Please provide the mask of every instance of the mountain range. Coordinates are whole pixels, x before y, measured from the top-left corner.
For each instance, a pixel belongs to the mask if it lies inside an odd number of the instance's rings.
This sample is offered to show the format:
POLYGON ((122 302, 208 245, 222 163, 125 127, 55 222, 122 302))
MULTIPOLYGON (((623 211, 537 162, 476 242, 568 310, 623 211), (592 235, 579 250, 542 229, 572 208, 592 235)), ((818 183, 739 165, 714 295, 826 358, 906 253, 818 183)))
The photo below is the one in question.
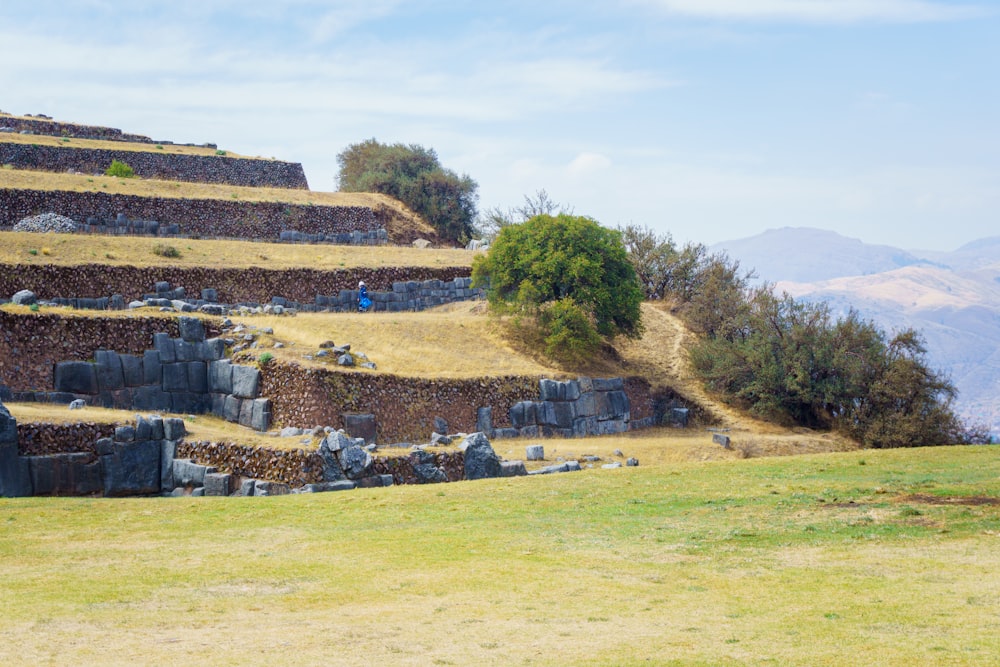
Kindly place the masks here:
POLYGON ((912 327, 920 331, 925 339, 930 365, 949 375, 959 392, 956 408, 970 422, 989 425, 994 434, 1000 434, 1000 236, 976 240, 950 252, 911 250, 868 244, 830 231, 807 228, 785 228, 767 231, 752 237, 719 243, 710 248, 711 252, 724 251, 745 269, 754 269, 758 280, 773 283, 778 293, 786 292, 798 299, 826 302, 838 316, 852 308, 890 332, 912 327))

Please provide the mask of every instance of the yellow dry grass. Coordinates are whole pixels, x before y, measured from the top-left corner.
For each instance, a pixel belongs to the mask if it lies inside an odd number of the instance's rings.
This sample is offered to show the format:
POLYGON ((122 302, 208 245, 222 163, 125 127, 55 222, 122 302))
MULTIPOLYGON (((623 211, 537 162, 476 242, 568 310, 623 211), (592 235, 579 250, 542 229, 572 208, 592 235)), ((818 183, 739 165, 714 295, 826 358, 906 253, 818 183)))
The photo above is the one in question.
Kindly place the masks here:
POLYGON ((95 192, 146 197, 197 199, 210 199, 251 202, 274 202, 300 205, 331 206, 360 206, 375 209, 388 208, 402 216, 407 216, 423 224, 430 234, 433 230, 402 203, 389 196, 373 193, 325 192, 298 189, 246 187, 218 184, 171 181, 137 178, 121 178, 98 175, 85 175, 0 168, 0 188, 22 189, 48 191, 95 192))
POLYGON ((0 137, 0 143, 94 149, 128 152, 144 152, 162 154, 198 155, 228 158, 269 159, 264 157, 242 155, 226 150, 224 155, 217 155, 217 149, 201 146, 189 146, 173 144, 160 144, 138 143, 122 141, 100 140, 42 135, 25 135, 9 133, 2 133, 0 137))
MULTIPOLYGON (((15 232, 0 232, 0 264, 41 264, 72 265, 91 264, 141 266, 260 268, 281 269, 309 267, 321 270, 398 267, 470 267, 474 253, 462 249, 434 248, 419 249, 407 246, 350 246, 323 244, 299 244, 187 239, 182 238, 166 239, 147 237, 15 232), (180 253, 180 257, 163 257, 154 253, 154 248, 161 245, 174 246, 180 253), (48 254, 41 251, 48 247, 48 254)), ((388 290, 390 285, 375 287, 388 290)))

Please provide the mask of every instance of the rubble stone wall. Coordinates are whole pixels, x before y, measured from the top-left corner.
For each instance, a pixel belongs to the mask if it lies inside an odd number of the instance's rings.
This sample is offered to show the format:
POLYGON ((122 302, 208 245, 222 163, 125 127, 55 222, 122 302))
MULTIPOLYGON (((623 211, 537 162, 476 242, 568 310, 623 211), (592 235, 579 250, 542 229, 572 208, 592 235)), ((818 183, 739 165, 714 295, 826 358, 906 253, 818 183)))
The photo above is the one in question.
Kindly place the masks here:
POLYGON ((292 230, 313 234, 342 234, 356 231, 375 232, 383 227, 370 207, 358 206, 305 205, 273 202, 253 202, 236 200, 147 197, 99 192, 79 192, 0 188, 0 229, 11 227, 24 218, 51 212, 85 223, 88 219, 115 220, 120 214, 131 220, 154 220, 167 225, 178 225, 180 234, 193 237, 246 239, 279 241, 282 231, 292 230))
POLYGON ((312 303, 321 295, 330 306, 330 299, 344 290, 356 290, 359 281, 364 280, 370 292, 394 292, 394 283, 433 280, 449 281, 469 276, 469 267, 390 267, 331 270, 301 268, 289 269, 192 267, 144 267, 85 264, 70 266, 22 264, 0 266, 0 298, 9 298, 20 290, 30 290, 40 299, 71 298, 97 298, 120 294, 128 301, 139 300, 152 291, 156 283, 165 281, 176 287, 183 287, 187 294, 199 294, 205 289, 215 289, 219 303, 268 303, 276 296, 295 302, 312 303))
POLYGON ((4 143, 0 134, 0 164, 22 169, 63 173, 73 171, 88 174, 103 174, 115 159, 126 163, 138 177, 173 181, 198 182, 250 187, 267 187, 293 189, 308 189, 308 184, 301 164, 282 161, 221 156, 131 151, 15 143, 4 143))
POLYGON ((0 115, 0 128, 5 128, 9 131, 43 135, 81 138, 112 141, 123 141, 135 143, 156 143, 151 138, 141 135, 125 133, 121 129, 100 126, 84 125, 56 121, 49 118, 29 118, 13 116, 0 115))

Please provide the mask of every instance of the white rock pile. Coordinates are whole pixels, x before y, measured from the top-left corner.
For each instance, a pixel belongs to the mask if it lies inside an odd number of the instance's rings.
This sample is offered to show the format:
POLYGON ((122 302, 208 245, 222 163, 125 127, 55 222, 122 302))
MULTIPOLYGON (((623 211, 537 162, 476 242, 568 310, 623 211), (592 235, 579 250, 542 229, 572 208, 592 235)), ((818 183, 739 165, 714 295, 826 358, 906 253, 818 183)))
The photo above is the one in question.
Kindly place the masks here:
POLYGON ((70 218, 50 212, 41 214, 23 219, 13 226, 13 231, 26 232, 40 232, 73 233, 77 231, 77 224, 70 218))

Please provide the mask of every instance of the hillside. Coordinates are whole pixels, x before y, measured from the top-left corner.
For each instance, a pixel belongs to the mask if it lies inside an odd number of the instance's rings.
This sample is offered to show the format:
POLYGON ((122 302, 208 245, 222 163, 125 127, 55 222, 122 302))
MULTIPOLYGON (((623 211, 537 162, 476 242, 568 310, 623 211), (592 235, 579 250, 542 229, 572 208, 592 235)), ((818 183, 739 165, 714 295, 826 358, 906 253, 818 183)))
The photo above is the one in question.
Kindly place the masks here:
POLYGON ((997 392, 1000 361, 1000 238, 983 239, 966 245, 953 252, 909 253, 897 248, 870 245, 829 232, 805 229, 774 230, 753 238, 719 244, 717 248, 728 248, 745 268, 757 267, 759 278, 774 282, 777 291, 786 291, 794 297, 827 302, 840 315, 852 307, 890 332, 913 327, 924 334, 931 365, 949 374, 959 391, 957 406, 960 414, 972 422, 989 424, 995 433, 1000 433, 1000 396, 997 392), (781 252, 764 252, 768 242, 781 252), (739 254, 740 249, 747 249, 747 255, 739 254))

